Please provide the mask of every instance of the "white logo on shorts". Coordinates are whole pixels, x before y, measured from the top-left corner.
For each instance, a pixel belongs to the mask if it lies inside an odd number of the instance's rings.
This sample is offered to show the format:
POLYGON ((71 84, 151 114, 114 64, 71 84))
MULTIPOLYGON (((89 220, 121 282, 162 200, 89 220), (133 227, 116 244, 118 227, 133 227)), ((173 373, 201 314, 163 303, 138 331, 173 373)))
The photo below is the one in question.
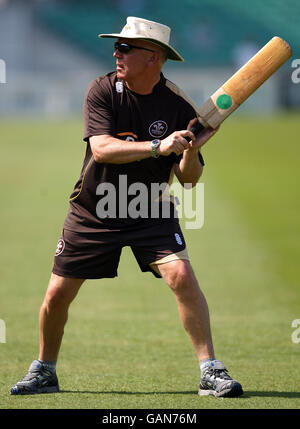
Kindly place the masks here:
POLYGON ((181 238, 179 234, 177 233, 173 234, 175 235, 176 242, 180 245, 184 244, 183 243, 181 238))
POLYGON ((65 243, 63 239, 60 239, 58 242, 55 255, 56 256, 60 255, 63 251, 65 247, 65 243))

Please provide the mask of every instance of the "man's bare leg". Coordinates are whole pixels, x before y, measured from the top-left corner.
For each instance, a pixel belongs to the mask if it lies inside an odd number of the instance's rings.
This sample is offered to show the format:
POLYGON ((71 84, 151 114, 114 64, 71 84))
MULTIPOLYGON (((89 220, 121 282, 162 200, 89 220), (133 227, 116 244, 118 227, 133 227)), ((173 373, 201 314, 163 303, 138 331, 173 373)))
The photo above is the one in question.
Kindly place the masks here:
POLYGON ((39 359, 33 361, 26 375, 17 383, 11 389, 11 395, 18 395, 42 393, 54 393, 59 391, 59 386, 56 374, 56 363, 64 331, 64 327, 67 321, 69 306, 77 294, 80 287, 85 279, 63 278, 52 273, 46 294, 40 310, 39 322, 40 336, 40 350, 39 359))
POLYGON ((200 365, 201 375, 198 395, 213 395, 217 397, 236 397, 243 394, 243 390, 241 384, 231 378, 228 374, 224 364, 214 358, 214 351, 211 333, 208 306, 205 298, 199 287, 191 266, 187 260, 177 260, 162 264, 151 265, 151 267, 161 274, 164 279, 174 292, 177 302, 179 314, 183 325, 190 337, 197 355, 200 365))
POLYGON ((190 337, 199 361, 208 358, 214 358, 214 350, 211 332, 208 306, 205 298, 200 288, 189 261, 185 260, 178 260, 150 266, 159 273, 174 292, 176 299, 180 318, 185 329, 190 337))
POLYGON ((40 348, 39 359, 46 361, 55 362, 57 359, 64 331, 64 327, 67 321, 68 315, 68 310, 71 303, 78 293, 80 287, 84 281, 84 279, 65 278, 52 273, 43 303, 40 309, 39 320, 40 342, 40 348))

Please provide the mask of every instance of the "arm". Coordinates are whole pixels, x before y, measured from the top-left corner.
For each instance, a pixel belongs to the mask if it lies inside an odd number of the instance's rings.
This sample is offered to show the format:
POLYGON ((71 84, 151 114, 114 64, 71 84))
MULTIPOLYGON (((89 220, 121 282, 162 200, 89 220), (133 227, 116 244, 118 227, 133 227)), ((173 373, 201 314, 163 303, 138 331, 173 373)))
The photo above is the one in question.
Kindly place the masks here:
MULTIPOLYGON (((173 152, 179 155, 185 153, 179 165, 175 172, 180 182, 185 183, 187 182, 196 184, 201 174, 202 170, 198 176, 194 174, 194 167, 199 172, 199 166, 202 167, 199 161, 197 165, 198 155, 198 148, 206 142, 216 131, 205 129, 197 139, 195 137, 193 133, 188 130, 176 131, 166 138, 162 140, 157 152, 161 156, 168 156, 173 152), (188 142, 185 137, 189 137, 192 141, 188 142), (188 180, 193 178, 195 180, 188 180)), ((152 155, 151 141, 138 142, 126 141, 105 134, 89 137, 91 148, 95 161, 99 163, 110 163, 119 164, 128 163, 151 157, 152 155)), ((190 127, 194 122, 194 120, 189 123, 190 127)))
POLYGON ((112 163, 117 164, 128 163, 136 161, 147 158, 151 156, 151 142, 147 141, 143 142, 127 141, 115 138, 109 135, 90 136, 90 142, 91 148, 94 158, 97 163, 112 163))
MULTIPOLYGON (((179 164, 174 164, 174 172, 180 183, 184 186, 185 183, 191 183, 193 188, 195 186, 201 176, 203 171, 203 167, 199 160, 198 153, 199 149, 216 133, 219 128, 215 129, 205 128, 196 138, 194 137, 189 144, 189 147, 183 152, 183 156, 179 164)), ((198 119, 194 119, 189 122, 188 128, 190 128, 198 119)))
MULTIPOLYGON (((152 156, 152 152, 151 141, 138 142, 126 141, 115 138, 109 135, 96 135, 98 136, 93 136, 89 139, 93 155, 96 162, 101 163, 112 163, 117 164, 128 163, 147 158, 152 156)), ((165 139, 161 141, 161 144, 157 152, 161 156, 168 156, 173 152, 179 155, 190 146, 185 137, 195 139, 194 134, 187 130, 182 131, 177 131, 173 133, 165 139)))
POLYGON ((174 164, 174 173, 183 187, 185 183, 191 183, 193 188, 195 186, 201 176, 203 171, 203 167, 199 160, 198 154, 199 148, 194 149, 192 148, 183 152, 183 156, 179 164, 174 164))

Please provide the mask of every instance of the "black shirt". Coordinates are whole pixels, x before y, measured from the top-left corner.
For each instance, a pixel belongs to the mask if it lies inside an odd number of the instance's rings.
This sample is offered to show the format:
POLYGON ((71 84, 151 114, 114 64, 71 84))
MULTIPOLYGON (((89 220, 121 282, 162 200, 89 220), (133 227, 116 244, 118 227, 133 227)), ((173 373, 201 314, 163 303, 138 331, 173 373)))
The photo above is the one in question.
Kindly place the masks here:
POLYGON ((142 184, 138 188, 148 189, 150 198, 151 184, 171 183, 174 163, 179 163, 181 157, 173 153, 168 156, 161 156, 157 158, 150 157, 142 160, 124 164, 98 163, 94 160, 89 141, 90 136, 107 134, 120 139, 132 141, 150 141, 156 138, 163 139, 175 131, 187 129, 188 122, 197 116, 192 101, 175 85, 169 81, 161 74, 160 80, 154 88, 152 93, 147 95, 140 95, 130 90, 123 81, 118 81, 115 71, 104 76, 100 76, 90 83, 85 96, 83 108, 84 118, 84 134, 83 139, 87 144, 86 152, 80 177, 75 186, 70 198, 70 207, 64 227, 73 231, 84 232, 127 227, 143 222, 153 222, 158 221, 150 216, 134 218, 124 215, 124 208, 120 211, 120 198, 128 204, 134 199, 135 195, 124 195, 126 185, 133 190, 136 183, 142 184), (111 204, 110 209, 116 209, 116 216, 102 216, 98 209, 101 205, 101 198, 106 198, 107 205, 111 204), (113 204, 112 198, 116 198, 116 208, 113 204), (116 192, 111 189, 107 184, 112 184, 116 192), (102 193, 105 188, 106 194, 102 193))

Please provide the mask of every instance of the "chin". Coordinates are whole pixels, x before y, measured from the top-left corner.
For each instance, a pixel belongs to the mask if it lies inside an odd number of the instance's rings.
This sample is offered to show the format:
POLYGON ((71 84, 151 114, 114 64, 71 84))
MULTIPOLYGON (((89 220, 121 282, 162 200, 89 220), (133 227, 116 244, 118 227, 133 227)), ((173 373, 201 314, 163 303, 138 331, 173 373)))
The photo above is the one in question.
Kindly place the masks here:
POLYGON ((126 76, 126 73, 122 70, 117 70, 117 77, 118 79, 122 79, 124 80, 126 76))

